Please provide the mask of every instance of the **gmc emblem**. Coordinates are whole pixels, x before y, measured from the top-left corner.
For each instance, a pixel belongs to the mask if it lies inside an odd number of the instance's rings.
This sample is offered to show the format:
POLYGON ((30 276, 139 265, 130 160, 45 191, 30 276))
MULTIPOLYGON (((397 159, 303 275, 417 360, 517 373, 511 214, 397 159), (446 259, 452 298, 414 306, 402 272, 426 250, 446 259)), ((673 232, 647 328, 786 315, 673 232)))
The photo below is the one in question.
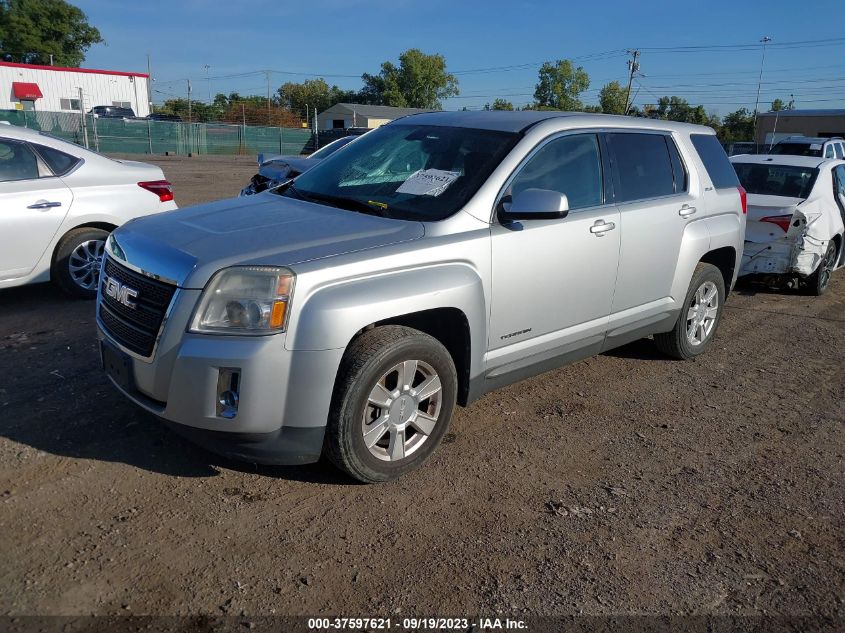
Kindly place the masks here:
POLYGON ((136 309, 136 304, 131 299, 138 298, 138 291, 122 284, 117 280, 106 275, 105 280, 105 294, 111 297, 123 305, 132 309, 136 309))

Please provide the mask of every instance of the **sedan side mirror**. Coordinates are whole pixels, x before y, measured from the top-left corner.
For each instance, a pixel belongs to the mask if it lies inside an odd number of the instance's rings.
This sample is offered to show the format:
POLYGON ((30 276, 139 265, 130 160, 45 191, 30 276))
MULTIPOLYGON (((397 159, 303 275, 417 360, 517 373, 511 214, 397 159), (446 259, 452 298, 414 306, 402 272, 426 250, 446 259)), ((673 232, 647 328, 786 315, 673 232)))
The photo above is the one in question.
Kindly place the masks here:
POLYGON ((514 197, 506 196, 500 201, 498 212, 500 221, 510 221, 524 219, 534 219, 543 220, 564 218, 568 214, 569 208, 568 199, 565 194, 553 190, 530 188, 519 192, 514 197), (508 207, 504 206, 509 203, 508 207))

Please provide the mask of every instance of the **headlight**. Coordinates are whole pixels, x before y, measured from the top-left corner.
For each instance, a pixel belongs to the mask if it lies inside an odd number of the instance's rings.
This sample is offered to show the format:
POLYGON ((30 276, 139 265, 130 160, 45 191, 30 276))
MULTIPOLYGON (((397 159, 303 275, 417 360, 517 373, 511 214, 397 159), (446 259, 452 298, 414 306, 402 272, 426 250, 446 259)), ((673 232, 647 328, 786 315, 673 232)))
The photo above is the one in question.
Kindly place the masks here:
POLYGON ((218 272, 206 286, 191 323, 191 332, 255 335, 265 335, 284 331, 287 323, 289 304, 293 289, 295 276, 292 271, 284 268, 256 266, 226 268, 218 272))

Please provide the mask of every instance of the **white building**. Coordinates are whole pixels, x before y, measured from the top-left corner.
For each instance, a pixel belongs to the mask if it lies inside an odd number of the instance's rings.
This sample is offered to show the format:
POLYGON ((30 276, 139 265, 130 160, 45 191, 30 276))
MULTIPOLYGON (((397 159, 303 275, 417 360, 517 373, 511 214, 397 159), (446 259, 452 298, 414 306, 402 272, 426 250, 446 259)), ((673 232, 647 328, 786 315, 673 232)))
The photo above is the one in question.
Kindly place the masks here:
POLYGON ((395 107, 390 106, 338 103, 318 114, 317 119, 319 130, 340 129, 358 127, 374 129, 403 116, 432 111, 427 109, 395 107))
POLYGON ((82 108, 87 113, 93 106, 111 106, 130 107, 139 118, 150 115, 148 87, 149 78, 148 74, 81 68, 68 68, 6 62, 0 62, 0 109, 7 109, 78 113, 82 108), (80 88, 83 101, 80 105, 80 88))

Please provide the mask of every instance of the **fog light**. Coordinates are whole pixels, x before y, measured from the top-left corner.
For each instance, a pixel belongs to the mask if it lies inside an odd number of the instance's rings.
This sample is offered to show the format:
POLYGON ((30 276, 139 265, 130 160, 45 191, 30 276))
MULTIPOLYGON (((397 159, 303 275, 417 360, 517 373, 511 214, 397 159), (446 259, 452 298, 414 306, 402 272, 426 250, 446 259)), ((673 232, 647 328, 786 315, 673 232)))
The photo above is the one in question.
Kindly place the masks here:
POLYGON ((238 410, 239 402, 240 368, 220 368, 218 378, 217 391, 216 412, 217 416, 229 419, 236 417, 238 410))

